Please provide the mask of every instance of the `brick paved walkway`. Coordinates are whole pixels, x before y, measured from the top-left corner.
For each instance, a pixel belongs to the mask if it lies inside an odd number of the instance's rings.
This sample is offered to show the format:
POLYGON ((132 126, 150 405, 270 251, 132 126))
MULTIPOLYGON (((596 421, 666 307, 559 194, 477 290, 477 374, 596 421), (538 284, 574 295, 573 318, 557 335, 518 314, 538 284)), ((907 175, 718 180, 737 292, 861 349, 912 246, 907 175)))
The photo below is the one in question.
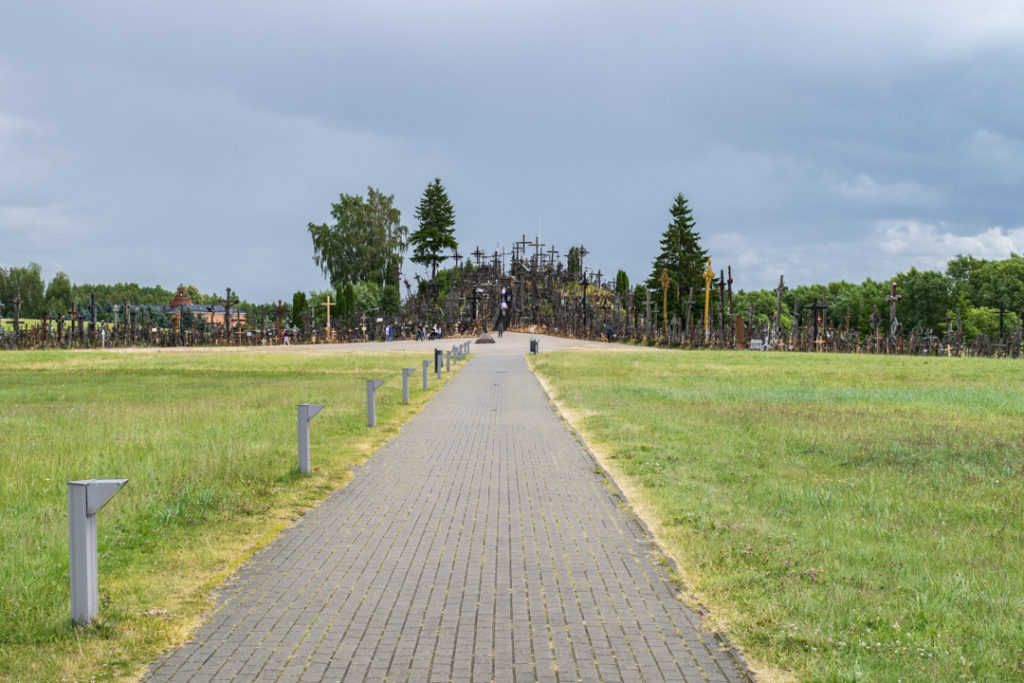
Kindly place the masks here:
POLYGON ((648 537, 604 484, 593 460, 559 419, 521 356, 498 353, 477 354, 396 437, 359 469, 353 482, 335 493, 245 565, 223 589, 218 609, 191 642, 152 665, 148 681, 295 681, 378 680, 449 681, 641 681, 733 681, 747 678, 715 636, 700 630, 699 617, 682 605, 657 562, 648 537))

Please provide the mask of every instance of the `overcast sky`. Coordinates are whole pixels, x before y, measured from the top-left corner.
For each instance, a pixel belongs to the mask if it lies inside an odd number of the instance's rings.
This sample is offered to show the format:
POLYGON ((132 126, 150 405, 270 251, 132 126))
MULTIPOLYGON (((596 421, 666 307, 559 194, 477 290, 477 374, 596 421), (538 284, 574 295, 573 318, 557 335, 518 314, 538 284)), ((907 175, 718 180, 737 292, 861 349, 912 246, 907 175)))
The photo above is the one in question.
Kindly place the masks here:
MULTIPOLYGON (((148 2, 0 0, 0 266, 41 265, 46 280, 62 269, 77 283, 193 284, 206 293, 232 288, 248 301, 265 302, 328 286, 313 261, 308 222, 327 222, 339 193, 364 194, 369 184, 393 195, 411 231, 415 207, 427 183, 440 176, 454 205, 460 250, 507 248, 525 232, 564 252, 575 243, 588 247, 587 264, 610 275, 622 267, 634 282, 648 275, 676 193, 686 195, 716 270, 731 265, 737 289, 773 287, 784 272, 788 285, 884 278, 911 267, 940 269, 957 252, 993 259, 1024 252, 1024 5, 1020 1, 862 0, 856 3, 801 2, 518 0, 514 2, 373 0, 148 2)), ((424 270, 407 262, 404 275, 424 270)))

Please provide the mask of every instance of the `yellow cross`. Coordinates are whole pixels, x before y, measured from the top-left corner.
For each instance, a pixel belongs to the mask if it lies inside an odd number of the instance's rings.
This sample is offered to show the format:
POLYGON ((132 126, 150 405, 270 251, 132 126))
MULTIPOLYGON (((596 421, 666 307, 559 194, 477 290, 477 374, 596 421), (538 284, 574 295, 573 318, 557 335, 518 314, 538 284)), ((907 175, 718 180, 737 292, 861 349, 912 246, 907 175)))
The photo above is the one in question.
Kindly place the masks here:
POLYGON ((331 302, 329 294, 326 298, 326 302, 321 304, 321 305, 326 307, 327 311, 326 322, 326 328, 329 330, 331 326, 330 309, 332 305, 336 305, 338 302, 331 302))
POLYGON ((705 282, 705 300, 704 323, 705 338, 707 338, 709 333, 709 316, 710 294, 710 286, 711 282, 714 278, 714 272, 711 267, 711 260, 710 256, 707 260, 707 266, 702 275, 705 282))

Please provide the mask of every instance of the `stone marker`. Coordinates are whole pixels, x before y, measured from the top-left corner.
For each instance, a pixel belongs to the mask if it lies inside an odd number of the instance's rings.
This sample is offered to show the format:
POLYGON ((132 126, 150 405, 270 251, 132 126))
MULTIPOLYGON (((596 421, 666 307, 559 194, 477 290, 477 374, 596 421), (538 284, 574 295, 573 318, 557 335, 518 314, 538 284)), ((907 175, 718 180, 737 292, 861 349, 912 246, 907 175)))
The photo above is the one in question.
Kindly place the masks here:
POLYGON ((87 625, 98 615, 97 525, 95 515, 129 479, 97 479, 68 481, 68 510, 69 530, 71 618, 76 625, 87 625))
POLYGON ((376 422, 375 403, 375 391, 383 384, 384 380, 367 380, 367 411, 368 427, 374 427, 376 422))
POLYGON ((324 406, 323 404, 297 404, 298 470, 304 474, 311 474, 310 461, 310 447, 309 424, 313 417, 317 415, 324 406))
POLYGON ((409 377, 415 372, 415 368, 402 368, 403 378, 403 403, 408 404, 410 400, 409 395, 409 377))

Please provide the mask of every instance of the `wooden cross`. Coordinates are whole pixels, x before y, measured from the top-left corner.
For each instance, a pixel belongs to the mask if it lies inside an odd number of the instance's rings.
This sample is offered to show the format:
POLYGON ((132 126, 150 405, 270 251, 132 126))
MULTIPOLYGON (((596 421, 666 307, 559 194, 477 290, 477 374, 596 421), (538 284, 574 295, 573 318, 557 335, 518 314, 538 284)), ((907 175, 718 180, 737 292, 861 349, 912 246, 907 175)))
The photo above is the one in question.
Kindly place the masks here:
POLYGON ((776 317, 779 328, 779 332, 781 332, 781 322, 782 300, 783 293, 788 291, 788 287, 784 285, 784 276, 780 275, 779 285, 775 290, 777 297, 777 312, 776 317))
POLYGON ((289 309, 283 306, 283 301, 279 299, 279 304, 277 308, 270 311, 277 315, 277 319, 275 327, 278 332, 280 332, 282 328, 282 321, 284 313, 288 312, 289 309))
POLYGON ((458 268, 460 262, 463 257, 458 251, 457 248, 453 253, 452 258, 454 259, 456 268, 458 268))
POLYGON ((705 282, 705 298, 704 321, 705 340, 709 336, 710 290, 710 285, 714 277, 714 273, 711 267, 711 258, 708 256, 706 268, 702 275, 705 282))
POLYGON ((728 312, 730 320, 733 316, 732 289, 733 279, 731 273, 731 264, 728 268, 728 277, 727 281, 728 289, 728 312))
POLYGON ((326 307, 326 329, 330 329, 331 325, 331 321, 330 312, 331 306, 336 305, 338 302, 331 302, 329 293, 326 298, 326 302, 321 304, 322 306, 326 307))
POLYGON ((238 297, 232 297, 232 291, 229 286, 226 290, 226 294, 224 310, 224 316, 225 334, 230 342, 231 311, 231 308, 237 298, 238 297))
POLYGON ((482 251, 478 245, 471 254, 476 260, 476 266, 479 268, 482 264, 482 259, 485 254, 482 251))
POLYGON ((667 271, 664 267, 660 277, 660 281, 663 291, 663 328, 667 334, 667 297, 668 287, 671 282, 671 279, 667 271))

